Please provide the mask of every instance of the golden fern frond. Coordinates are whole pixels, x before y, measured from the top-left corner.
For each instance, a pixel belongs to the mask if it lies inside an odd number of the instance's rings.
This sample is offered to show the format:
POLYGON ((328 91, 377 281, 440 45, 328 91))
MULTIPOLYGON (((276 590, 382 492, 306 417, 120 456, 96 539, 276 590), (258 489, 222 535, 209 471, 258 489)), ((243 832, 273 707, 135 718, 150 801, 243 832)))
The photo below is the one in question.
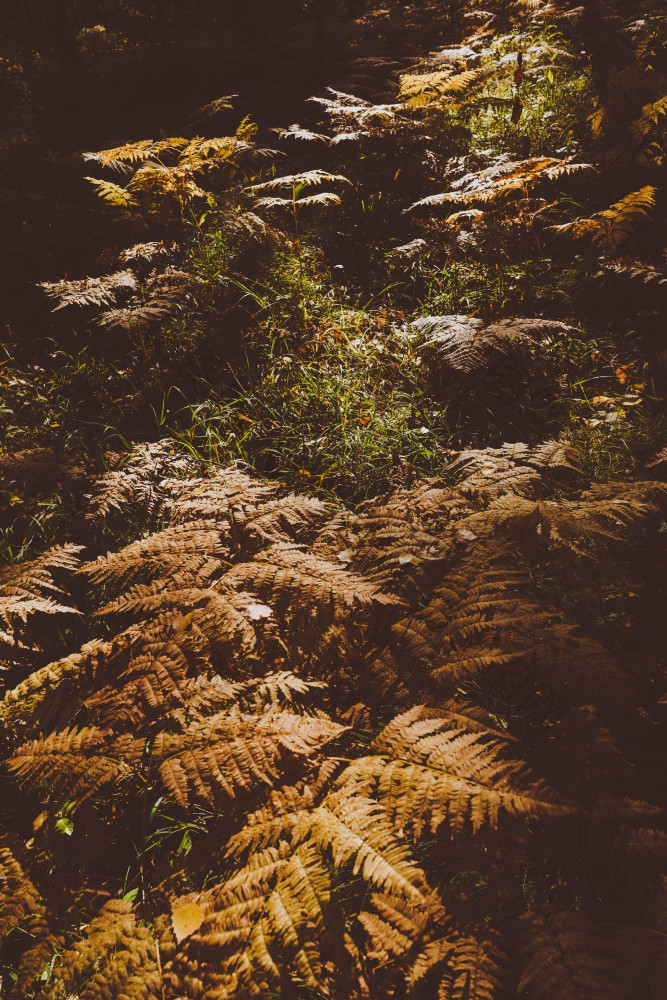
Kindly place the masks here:
POLYGON ((249 590, 257 594, 279 613, 289 618, 321 623, 330 622, 347 615, 351 610, 369 608, 373 606, 401 604, 397 598, 382 592, 378 586, 344 568, 313 555, 296 545, 280 543, 257 555, 252 562, 239 564, 227 572, 222 579, 222 585, 230 588, 249 590))
POLYGON ((159 733, 154 741, 152 750, 155 761, 159 763, 159 774, 167 790, 179 805, 187 806, 190 790, 212 805, 221 794, 231 799, 240 791, 246 791, 260 784, 273 786, 286 759, 305 758, 341 734, 346 728, 326 719, 313 718, 284 711, 273 711, 260 715, 243 715, 237 712, 222 712, 191 726, 182 734, 159 733))
POLYGON ((653 157, 651 154, 657 154, 660 148, 659 143, 652 143, 650 139, 667 115, 667 94, 643 106, 641 116, 627 126, 628 141, 635 153, 639 152, 646 161, 650 162, 653 157))
POLYGON ((56 282, 44 282, 40 284, 48 296, 58 302, 53 311, 57 311, 70 305, 83 306, 94 305, 98 306, 109 305, 115 303, 119 294, 125 294, 136 291, 137 281, 133 273, 129 270, 123 270, 96 278, 87 278, 69 281, 63 280, 56 282))
POLYGON ((54 583, 52 571, 64 571, 69 574, 78 570, 80 561, 78 555, 84 547, 67 542, 67 544, 53 547, 34 560, 10 564, 0 567, 0 586, 3 596, 30 599, 53 593, 61 595, 63 590, 54 583))
POLYGON ((418 990, 425 977, 435 969, 439 970, 438 1000, 493 1000, 501 990, 504 957, 492 943, 452 932, 447 937, 437 938, 427 943, 412 965, 407 980, 411 995, 418 990))
POLYGON ((320 501, 312 497, 290 494, 283 497, 263 502, 253 508, 248 502, 235 502, 229 516, 230 532, 237 551, 245 556, 254 554, 267 546, 283 542, 307 543, 312 541, 316 530, 324 520, 330 518, 330 510, 320 501))
POLYGON ((162 484, 166 477, 179 477, 192 472, 194 463, 190 457, 181 452, 175 451, 173 441, 161 441, 153 443, 135 445, 126 456, 114 455, 111 460, 120 467, 112 469, 95 481, 86 517, 101 527, 112 514, 130 509, 137 520, 157 517, 165 503, 166 495, 162 484))
POLYGON ((95 584, 101 584, 119 590, 131 583, 152 579, 159 573, 163 580, 186 569, 197 574, 205 565, 212 572, 223 568, 226 563, 225 557, 230 554, 222 539, 220 529, 213 520, 201 520, 171 526, 130 544, 118 552, 110 553, 84 565, 78 572, 95 584))
POLYGON ((427 905, 432 896, 423 872, 410 857, 409 847, 379 803, 366 794, 375 780, 373 768, 362 761, 349 766, 341 775, 335 788, 326 795, 318 806, 308 787, 283 789, 273 797, 269 806, 249 816, 248 826, 233 837, 227 847, 227 854, 236 854, 249 848, 278 845, 288 837, 292 848, 306 839, 329 857, 337 870, 347 867, 379 889, 390 893, 399 900, 410 900, 416 905, 427 905))
POLYGON ((413 599, 430 589, 432 577, 438 570, 441 560, 440 536, 444 525, 450 520, 471 510, 463 496, 433 481, 417 481, 408 488, 399 488, 391 493, 360 505, 354 515, 339 513, 319 534, 311 551, 332 561, 336 560, 396 596, 413 599))
POLYGON ((374 908, 361 911, 357 918, 367 935, 368 943, 363 952, 371 962, 381 965, 386 964, 410 951, 423 936, 432 921, 441 925, 446 923, 444 910, 435 896, 425 905, 417 905, 410 901, 387 893, 373 892, 368 903, 374 908))
POLYGON ((662 862, 667 858, 667 834, 666 830, 640 828, 638 829, 624 825, 618 831, 614 840, 614 851, 623 858, 625 862, 630 864, 658 859, 662 862))
POLYGON ((533 448, 521 443, 504 444, 499 448, 474 449, 462 451, 448 467, 447 472, 456 476, 456 487, 464 493, 494 499, 507 494, 512 494, 530 499, 536 499, 548 496, 553 490, 553 485, 572 486, 583 478, 582 457, 577 449, 567 443, 555 441, 547 441, 533 448))
POLYGON ((196 169, 207 168, 217 165, 218 161, 234 161, 234 157, 241 154, 250 152, 253 148, 251 144, 238 136, 226 136, 228 137, 208 138, 196 137, 188 141, 179 154, 179 163, 196 169))
POLYGON ((77 806, 94 796, 106 785, 115 783, 132 774, 143 753, 144 742, 128 736, 115 737, 113 733, 92 727, 80 728, 69 728, 26 743, 13 753, 7 762, 8 768, 26 788, 39 794, 43 801, 59 804, 70 801, 77 806))
POLYGON ((258 851, 278 846, 281 842, 299 844, 306 836, 310 828, 310 815, 315 804, 315 799, 309 785, 303 786, 285 786, 279 789, 272 789, 266 805, 248 815, 242 829, 232 837, 226 845, 225 852, 228 857, 236 857, 248 851, 252 855, 258 851))
POLYGON ((204 519, 235 520, 242 525, 253 517, 259 506, 275 499, 275 488, 244 473, 234 466, 225 468, 206 470, 205 475, 185 480, 175 478, 167 481, 164 486, 169 498, 167 510, 170 520, 176 523, 204 519))
POLYGON ((412 204, 409 209, 445 204, 488 204, 520 191, 526 194, 540 183, 555 180, 566 174, 593 169, 592 165, 574 162, 572 158, 533 157, 525 160, 498 163, 474 173, 467 174, 453 183, 450 191, 428 196, 412 204))
POLYGON ((164 993, 156 942, 149 928, 139 922, 133 913, 131 904, 122 900, 111 900, 85 928, 85 936, 62 954, 43 993, 43 1000, 58 1000, 64 996, 76 996, 82 1000, 108 1000, 111 996, 130 1000, 162 1000, 164 993))
POLYGON ((359 781, 370 781, 370 764, 366 773, 356 765, 352 774, 344 771, 338 782, 341 787, 329 793, 320 806, 313 810, 311 821, 311 837, 321 850, 330 851, 336 869, 350 864, 354 875, 358 874, 378 888, 398 897, 407 899, 424 906, 430 894, 423 872, 411 858, 408 846, 385 810, 377 801, 359 792, 359 781))
POLYGON ((129 191, 123 186, 107 180, 97 178, 90 176, 83 178, 94 186, 96 195, 108 204, 117 207, 126 209, 139 206, 137 202, 129 191))
POLYGON ((504 684, 514 688, 514 697, 523 698, 520 687, 524 681, 533 686, 537 683, 554 693, 565 705, 586 705, 602 702, 627 708, 636 705, 628 677, 610 651, 571 626, 554 622, 551 613, 526 593, 530 580, 528 565, 517 560, 516 550, 512 543, 487 540, 482 550, 472 539, 470 551, 434 591, 430 602, 413 616, 393 625, 392 630, 402 649, 431 667, 431 680, 450 687, 475 675, 477 683, 483 674, 511 664, 515 664, 514 679, 504 674, 504 684))
POLYGON ((124 171, 131 169, 131 165, 143 162, 151 158, 154 154, 153 150, 154 144, 153 140, 143 140, 133 143, 127 143, 121 146, 95 152, 88 152, 84 154, 84 159, 97 163, 101 166, 124 171))
POLYGON ((45 912, 40 894, 24 871, 9 847, 0 843, 0 941, 4 941, 7 936, 30 920, 38 918, 45 912))
MULTIPOLYGON (((204 676, 210 650, 196 623, 196 614, 159 614, 144 627, 127 630, 117 642, 118 649, 112 652, 102 672, 95 679, 99 686, 92 692, 81 691, 85 704, 94 714, 98 725, 103 729, 137 726, 152 718, 168 716, 184 706, 190 678, 194 672, 196 663, 204 676)), ((232 621, 229 628, 233 635, 237 623, 232 621)))
POLYGON ((623 245, 633 241, 640 223, 650 219, 649 210, 655 207, 655 198, 656 188, 650 185, 646 185, 638 190, 630 193, 607 209, 600 211, 587 218, 580 218, 568 223, 552 227, 556 231, 569 233, 576 239, 588 237, 596 244, 610 253, 617 252, 623 245))
POLYGON ((617 551, 650 532, 657 530, 667 504, 667 484, 647 481, 643 482, 597 485, 582 494, 579 500, 546 500, 535 503, 517 496, 508 495, 493 502, 487 510, 471 515, 460 522, 461 531, 470 532, 469 538, 486 537, 499 531, 503 525, 531 554, 550 552, 561 555, 571 554, 579 559, 599 559, 604 551, 617 551))
POLYGON ((55 718, 88 673, 94 676, 100 665, 114 649, 114 642, 104 643, 97 639, 83 646, 81 650, 35 671, 13 689, 6 692, 0 702, 0 719, 13 730, 19 728, 25 733, 37 733, 55 718))
POLYGON ((399 97, 404 99, 406 106, 411 109, 415 109, 439 104, 443 99, 452 94, 457 94, 467 90, 482 78, 483 73, 480 69, 466 70, 457 73, 449 69, 430 72, 405 74, 401 76, 400 82, 399 97))
POLYGON ((149 162, 142 165, 134 174, 127 186, 130 195, 145 206, 145 211, 153 215, 162 215, 169 204, 174 203, 181 209, 196 199, 208 197, 209 193, 201 188, 195 177, 197 168, 193 165, 175 166, 166 166, 159 163, 149 162))
POLYGON ((251 857, 244 868, 210 893, 205 917, 197 931, 190 936, 165 970, 165 979, 191 988, 203 983, 208 993, 222 998, 268 997, 280 984, 285 973, 297 984, 327 993, 331 975, 322 956, 322 946, 330 932, 326 920, 330 894, 330 875, 322 859, 312 845, 305 843, 292 852, 270 850, 251 857))
POLYGON ((393 719, 371 745, 378 754, 374 766, 378 779, 378 798, 397 827, 410 830, 415 839, 419 839, 427 828, 434 834, 445 821, 454 832, 460 833, 469 821, 475 834, 485 825, 497 828, 501 812, 528 820, 566 815, 571 809, 547 789, 543 782, 533 779, 522 762, 501 758, 506 747, 496 739, 492 741, 484 734, 448 730, 446 719, 422 718, 421 705, 393 719))
POLYGON ((497 718, 478 705, 474 704, 463 695, 458 696, 438 704, 433 707, 421 707, 421 718, 435 717, 441 719, 448 729, 453 731, 460 730, 477 733, 498 739, 513 742, 515 739, 497 718))
POLYGON ((5 665, 15 659, 15 650, 23 648, 37 648, 36 643, 40 637, 38 625, 44 626, 40 615, 75 615, 79 613, 75 608, 63 603, 64 591, 54 580, 53 573, 73 574, 79 566, 78 554, 84 547, 71 544, 55 546, 36 559, 27 562, 11 564, 0 568, 0 665, 5 665))

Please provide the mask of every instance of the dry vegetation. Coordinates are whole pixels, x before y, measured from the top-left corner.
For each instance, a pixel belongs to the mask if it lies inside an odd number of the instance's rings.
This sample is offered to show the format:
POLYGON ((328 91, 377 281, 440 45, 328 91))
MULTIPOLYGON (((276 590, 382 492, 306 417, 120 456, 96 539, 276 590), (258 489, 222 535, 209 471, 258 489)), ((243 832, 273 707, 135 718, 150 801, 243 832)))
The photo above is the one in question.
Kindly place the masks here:
MULTIPOLYGON (((39 282, 49 306, 86 348, 64 346, 32 368, 10 353, 2 368, 0 633, 2 787, 0 857, 0 994, 8 1000, 229 1000, 325 997, 347 1000, 662 1000, 667 972, 667 840, 664 781, 667 495, 662 394, 667 369, 660 332, 665 282, 660 206, 664 203, 664 18, 605 0, 581 6, 519 0, 432 10, 433 24, 464 42, 392 62, 401 30, 418 39, 424 11, 350 4, 340 16, 360 52, 376 38, 384 50, 350 61, 350 89, 319 92, 307 123, 271 129, 271 138, 222 98, 202 110, 189 135, 125 143, 86 156, 93 186, 118 226, 96 275, 39 282), (190 135, 209 115, 236 117, 225 138, 190 135)), ((174 2, 160 30, 175 32, 180 8, 174 2)), ((82 30, 76 44, 92 60, 93 35, 82 30)))

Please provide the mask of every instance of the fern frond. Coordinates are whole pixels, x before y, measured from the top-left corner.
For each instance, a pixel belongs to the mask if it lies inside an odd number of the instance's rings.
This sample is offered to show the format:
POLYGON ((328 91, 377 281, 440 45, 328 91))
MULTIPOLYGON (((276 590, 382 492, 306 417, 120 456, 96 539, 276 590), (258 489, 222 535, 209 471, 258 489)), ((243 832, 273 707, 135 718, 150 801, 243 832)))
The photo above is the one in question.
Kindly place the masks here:
POLYGON ((173 315, 185 304, 194 280, 192 273, 169 267, 161 272, 153 272, 148 278, 141 289, 141 295, 133 295, 124 307, 104 310, 97 319, 97 324, 102 327, 117 327, 130 330, 139 325, 158 323, 173 315))
POLYGON ((86 518, 101 526, 113 513, 132 510, 133 515, 139 520, 157 517, 166 499, 162 483, 165 477, 181 477, 185 474, 191 474, 195 466, 191 457, 175 450, 172 441, 161 441, 153 443, 135 445, 126 456, 115 456, 120 466, 111 470, 99 478, 94 485, 86 518))
POLYGON ((299 186, 307 187, 336 182, 348 184, 352 183, 345 177, 319 168, 299 173, 272 178, 271 180, 250 186, 248 190, 253 193, 258 191, 282 189, 299 186))
POLYGON ((492 500, 511 493, 531 500, 548 496, 554 485, 572 485, 583 478, 582 457, 576 449, 568 444, 556 441, 547 441, 533 448, 521 443, 504 444, 500 449, 463 450, 448 467, 448 472, 457 477, 457 488, 465 494, 471 493, 492 500))
POLYGON ((538 184, 544 181, 553 181, 566 174, 594 169, 591 165, 573 162, 572 158, 559 159, 548 157, 535 157, 524 160, 504 162, 464 176, 454 183, 450 191, 428 196, 412 204, 409 209, 436 205, 460 203, 465 204, 488 204, 520 191, 527 193, 538 184))
MULTIPOLYGON (((165 482, 165 488, 169 498, 168 513, 170 520, 177 523, 206 519, 227 520, 243 526, 252 520, 260 506, 275 499, 275 488, 242 472, 234 466, 226 468, 207 470, 206 475, 192 479, 175 479, 165 482)), ((304 511, 308 505, 304 498, 299 498, 298 509, 304 511)))
POLYGON ((186 987, 195 972, 211 994, 224 998, 267 995, 281 983, 281 968, 297 983, 327 993, 330 974, 326 970, 321 948, 329 934, 326 919, 330 894, 330 875, 313 845, 304 844, 292 852, 269 850, 250 857, 247 865, 215 890, 200 928, 186 941, 182 950, 164 971, 168 982, 173 975, 179 981, 182 964, 186 987), (200 956, 211 956, 199 969, 196 958, 200 956))
MULTIPOLYGON (((511 542, 487 541, 482 549, 471 543, 471 550, 434 591, 430 602, 414 615, 391 626, 401 650, 429 664, 433 681, 450 687, 474 676, 478 684, 485 674, 497 675, 499 668, 513 665, 515 697, 522 699, 521 686, 523 682, 550 690, 566 705, 612 704, 628 709, 636 704, 628 678, 613 655, 599 643, 584 636, 574 627, 553 622, 551 614, 529 595, 530 574, 528 565, 517 561, 517 550, 511 542)), ((510 676, 504 672, 504 685, 510 684, 510 676)))
POLYGON ((635 977, 639 969, 627 963, 629 948, 623 946, 623 927, 596 927, 576 912, 545 909, 522 916, 523 951, 526 963, 519 982, 519 996, 528 1000, 588 1000, 593 997, 603 1000, 631 1000, 640 984, 635 977))
POLYGON ((655 206, 655 187, 646 185, 636 191, 630 193, 607 209, 596 213, 590 217, 577 219, 572 222, 552 227, 556 231, 569 233, 576 239, 588 237, 596 244, 611 253, 617 252, 623 245, 632 241, 636 235, 640 222, 650 219, 649 210, 655 206))
POLYGON ((125 997, 129 1000, 161 1000, 164 994, 155 939, 150 930, 136 919, 130 903, 120 900, 111 900, 85 928, 85 936, 65 951, 55 969, 43 994, 44 1000, 56 1000, 64 996, 78 996, 82 1000, 106 1000, 110 997, 125 997))
POLYGON ((306 837, 310 827, 310 817, 315 801, 313 794, 309 786, 287 786, 280 789, 272 789, 266 805, 248 815, 242 829, 230 839, 225 849, 226 855, 236 857, 248 851, 252 854, 278 845, 282 842, 294 844, 298 844, 306 837))
POLYGON ((133 143, 127 143, 121 146, 96 152, 88 152, 83 154, 83 158, 97 163, 104 167, 127 171, 129 165, 144 162, 152 157, 154 144, 152 140, 143 140, 133 143))
POLYGON ((324 134, 315 132, 304 128, 297 124, 293 124, 286 128, 274 128, 270 130, 274 132, 282 139, 293 139, 305 141, 320 141, 326 143, 330 143, 330 137, 324 134))
POLYGON ((82 306, 95 305, 99 306, 114 304, 119 294, 136 291, 137 281, 133 273, 128 270, 123 270, 97 278, 87 278, 69 281, 65 280, 57 282, 42 282, 40 285, 49 297, 58 301, 53 311, 57 311, 71 305, 82 306))
POLYGON ((342 137, 341 132, 348 138, 355 134, 350 127, 354 125, 363 126, 371 125, 375 122, 385 123, 393 119, 401 109, 401 104, 376 104, 361 98, 326 87, 332 98, 312 97, 308 99, 321 105, 331 119, 335 129, 339 132, 339 141, 342 137))
POLYGON ((444 98, 451 94, 457 94, 467 90, 481 78, 481 71, 477 69, 464 71, 456 73, 449 70, 444 70, 414 74, 405 74, 401 76, 399 93, 399 97, 404 99, 407 107, 414 109, 431 106, 438 103, 444 98))
POLYGON ((325 719, 317 719, 285 712, 274 711, 260 716, 225 712, 195 724, 179 735, 159 733, 153 744, 153 756, 159 764, 159 774, 169 794, 182 806, 187 806, 190 790, 213 805, 220 794, 232 799, 240 791, 262 784, 273 786, 280 773, 279 766, 285 758, 307 758, 313 752, 338 736, 346 728, 325 719))
POLYGON ((143 741, 127 736, 115 737, 111 732, 89 727, 80 729, 69 728, 40 739, 27 742, 12 754, 6 765, 25 787, 38 793, 44 801, 59 804, 70 801, 78 805, 95 796, 106 784, 113 784, 131 775, 143 752, 143 741))
POLYGON ((65 591, 54 581, 54 574, 74 575, 79 565, 78 555, 84 547, 71 544, 53 547, 35 560, 0 567, 0 664, 4 665, 13 659, 15 650, 21 648, 36 648, 40 637, 38 625, 44 626, 40 615, 75 615, 79 613, 76 609, 64 603, 65 591))
POLYGON ((429 941, 418 956, 409 972, 408 981, 412 993, 432 970, 438 969, 441 978, 438 987, 438 1000, 495 1000, 501 990, 504 956, 489 942, 452 932, 449 936, 429 941))
POLYGON ((182 571, 187 563, 192 573, 206 566, 213 570, 223 568, 225 556, 230 554, 222 539, 220 530, 215 522, 202 520, 172 526, 132 543, 116 553, 110 553, 82 567, 79 572, 93 583, 109 585, 118 590, 133 582, 152 579, 159 572, 163 579, 182 571))
POLYGON ((460 833, 469 820, 474 834, 487 824, 496 829, 502 812, 528 820, 566 815, 570 809, 539 781, 534 781, 521 762, 502 759, 503 744, 488 739, 485 734, 448 732, 446 719, 422 718, 420 705, 392 721, 374 741, 372 748, 389 759, 376 758, 379 800, 399 829, 409 829, 417 840, 427 828, 434 834, 445 821, 454 832, 460 833))
POLYGON ((87 176, 83 178, 94 186, 96 195, 104 201, 113 206, 123 208, 137 207, 137 203, 130 192, 122 186, 107 180, 87 176))
POLYGON ((8 935, 18 928, 43 914, 44 908, 40 894, 24 871, 9 847, 0 843, 0 941, 4 942, 8 935))
POLYGON ((428 899, 428 890, 422 870, 411 860, 408 846, 392 823, 388 814, 378 802, 361 794, 356 794, 358 767, 351 790, 345 783, 351 779, 345 771, 339 780, 342 787, 328 794, 323 803, 312 812, 311 838, 323 850, 330 851, 336 869, 351 864, 354 875, 358 874, 378 888, 421 905, 428 899))
POLYGON ((412 327, 424 337, 422 349, 426 354, 426 361, 433 368, 469 376, 493 371, 504 361, 511 359, 517 362, 527 358, 530 348, 574 333, 573 328, 555 321, 523 318, 509 319, 486 325, 480 318, 456 315, 424 317, 413 322, 412 327))
POLYGON ((225 586, 254 592, 279 612, 293 618, 319 623, 330 622, 346 615, 354 608, 369 608, 375 605, 400 605, 399 599, 384 593, 378 586, 343 568, 311 554, 296 545, 278 543, 255 556, 252 562, 239 564, 225 574, 222 581, 225 586))

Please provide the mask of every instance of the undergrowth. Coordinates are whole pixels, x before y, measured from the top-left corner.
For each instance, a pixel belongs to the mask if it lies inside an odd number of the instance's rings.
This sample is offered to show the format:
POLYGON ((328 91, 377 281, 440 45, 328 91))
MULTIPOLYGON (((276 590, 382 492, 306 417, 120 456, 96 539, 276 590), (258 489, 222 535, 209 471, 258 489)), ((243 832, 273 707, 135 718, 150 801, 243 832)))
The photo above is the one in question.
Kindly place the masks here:
MULTIPOLYGON (((0 844, 0 993, 37 1000, 217 1000, 253 997, 439 1000, 661 1000, 665 977, 664 608, 667 495, 665 484, 664 207, 664 18, 605 0, 592 22, 589 6, 490 1, 486 13, 462 2, 432 12, 463 44, 355 67, 363 93, 322 89, 299 124, 261 130, 225 96, 207 110, 225 135, 165 135, 86 154, 85 173, 115 220, 117 239, 88 275, 41 282, 57 331, 35 357, 9 330, 0 369, 0 635, 3 828, 0 844), (604 45, 614 54, 619 73, 604 73, 604 45)), ((361 50, 371 36, 390 47, 424 12, 350 4, 361 50)), ((86 60, 117 37, 92 28, 79 38, 86 60)), ((22 95, 22 74, 4 66, 5 92, 22 95)), ((33 127, 19 100, 14 131, 33 127)))

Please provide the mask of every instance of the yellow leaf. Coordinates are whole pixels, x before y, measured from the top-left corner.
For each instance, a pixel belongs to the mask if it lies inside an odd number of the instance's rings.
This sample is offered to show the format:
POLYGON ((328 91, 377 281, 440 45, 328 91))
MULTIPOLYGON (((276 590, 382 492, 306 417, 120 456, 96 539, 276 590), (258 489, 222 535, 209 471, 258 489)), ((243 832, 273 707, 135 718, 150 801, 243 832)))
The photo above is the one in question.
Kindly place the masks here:
POLYGON ((171 913, 172 925, 176 939, 179 944, 186 938, 199 929, 205 918, 205 911, 196 903, 190 902, 173 908, 171 913))

